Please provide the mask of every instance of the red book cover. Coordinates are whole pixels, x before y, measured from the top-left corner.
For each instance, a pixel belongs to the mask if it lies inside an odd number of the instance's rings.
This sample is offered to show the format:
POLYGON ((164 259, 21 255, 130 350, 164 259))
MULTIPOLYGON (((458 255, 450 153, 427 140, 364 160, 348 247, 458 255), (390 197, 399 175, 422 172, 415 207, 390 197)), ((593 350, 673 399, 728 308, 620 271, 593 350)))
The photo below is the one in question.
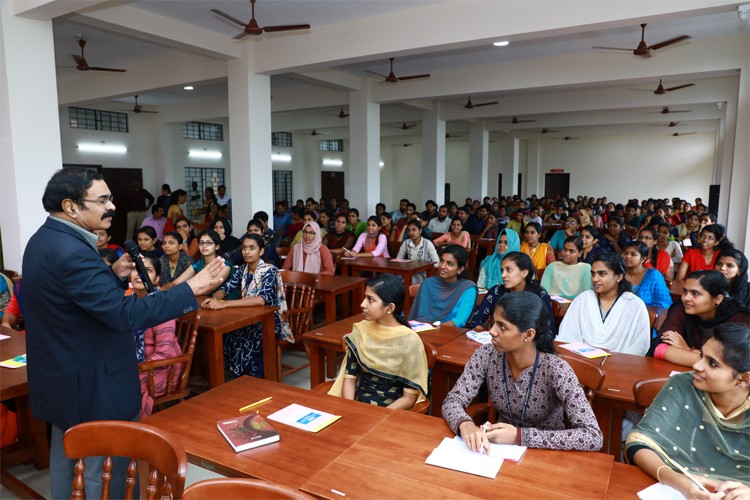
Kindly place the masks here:
POLYGON ((247 416, 242 416, 217 422, 217 427, 221 433, 233 448, 235 452, 240 452, 258 447, 275 442, 280 441, 280 436, 261 415, 254 413, 247 416))

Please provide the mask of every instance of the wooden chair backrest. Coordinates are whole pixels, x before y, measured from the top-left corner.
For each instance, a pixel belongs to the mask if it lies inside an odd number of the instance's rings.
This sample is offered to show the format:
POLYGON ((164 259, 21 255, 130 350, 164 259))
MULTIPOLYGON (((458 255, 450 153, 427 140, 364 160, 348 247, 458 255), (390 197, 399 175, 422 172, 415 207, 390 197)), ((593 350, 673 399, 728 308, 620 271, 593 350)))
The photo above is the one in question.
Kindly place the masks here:
POLYGON ((639 380, 634 383, 633 389, 635 400, 637 406, 644 409, 650 406, 656 396, 668 381, 668 377, 659 377, 653 378, 639 380))
POLYGON ((409 286, 409 288, 408 292, 411 298, 415 298, 417 295, 419 291, 421 284, 422 283, 417 283, 419 284, 413 284, 409 286))
POLYGON ((558 355, 567 362, 573 370, 589 401, 593 401, 593 392, 602 388, 606 373, 600 367, 588 361, 574 355, 569 355, 561 353, 558 355))
POLYGON ((653 330, 656 326, 659 318, 659 314, 660 308, 657 306, 649 305, 647 307, 650 325, 650 329, 653 330))
POLYGON ((181 498, 184 489, 187 471, 187 457, 181 442, 164 431, 149 425, 135 422, 103 420, 81 423, 71 428, 64 434, 63 441, 65 452, 68 458, 77 460, 74 471, 72 499, 81 499, 85 498, 84 483, 84 466, 83 458, 91 456, 105 456, 102 474, 102 498, 109 498, 109 490, 111 475, 107 469, 112 467, 112 457, 130 457, 131 461, 127 471, 125 499, 133 499, 137 473, 137 461, 141 460, 149 463, 149 471, 147 483, 145 487, 146 498, 181 498))
POLYGON ((180 344, 182 354, 171 358, 140 362, 138 371, 147 373, 147 389, 154 402, 154 407, 166 402, 187 397, 189 393, 188 384, 189 374, 194 354, 200 319, 200 311, 196 310, 186 314, 176 319, 175 334, 180 344), (155 396, 154 371, 158 368, 167 368, 167 383, 165 388, 166 392, 159 396, 155 396), (176 375, 178 366, 182 367, 178 378, 176 375))
POLYGON ((276 248, 276 250, 277 254, 280 258, 288 256, 290 250, 290 246, 280 246, 276 248))
POLYGON ((318 275, 311 273, 295 271, 290 271, 286 270, 280 273, 282 280, 285 284, 290 283, 303 284, 314 288, 316 286, 318 275))
POLYGON ((287 309, 283 314, 284 318, 288 321, 293 334, 297 338, 311 329, 313 309, 315 301, 315 289, 314 285, 294 282, 285 282, 285 290, 287 305, 287 309))
POLYGON ((440 237, 445 233, 441 232, 437 232, 433 231, 432 234, 432 238, 431 238, 433 241, 440 237))
POLYGON ((272 500, 305 500, 314 498, 300 491, 278 484, 261 480, 242 478, 218 478, 198 482, 190 486, 185 490, 182 499, 187 500, 195 500, 229 498, 260 498, 272 500))

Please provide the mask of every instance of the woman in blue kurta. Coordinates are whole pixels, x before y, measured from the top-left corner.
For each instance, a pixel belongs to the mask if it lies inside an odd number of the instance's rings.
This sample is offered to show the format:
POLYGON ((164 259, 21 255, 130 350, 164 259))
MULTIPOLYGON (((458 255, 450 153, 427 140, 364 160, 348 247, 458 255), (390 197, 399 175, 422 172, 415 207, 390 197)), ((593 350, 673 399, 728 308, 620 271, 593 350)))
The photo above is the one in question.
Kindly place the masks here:
POLYGON ((648 257, 649 252, 647 247, 643 242, 633 241, 624 248, 623 255, 623 259, 625 263, 626 273, 625 277, 632 285, 632 293, 636 294, 647 306, 656 306, 663 309, 669 308, 673 303, 669 289, 666 284, 664 277, 659 271, 653 268, 646 268, 644 265, 648 257))

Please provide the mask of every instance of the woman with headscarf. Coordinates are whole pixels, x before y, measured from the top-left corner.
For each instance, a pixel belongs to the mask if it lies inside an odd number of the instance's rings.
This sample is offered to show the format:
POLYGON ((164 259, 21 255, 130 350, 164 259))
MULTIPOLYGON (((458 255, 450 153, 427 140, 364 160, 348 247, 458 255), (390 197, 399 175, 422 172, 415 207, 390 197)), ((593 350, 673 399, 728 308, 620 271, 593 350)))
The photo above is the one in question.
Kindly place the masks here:
POLYGON ((477 283, 478 288, 485 289, 491 289, 493 286, 503 284, 501 264, 504 257, 507 253, 520 251, 520 240, 517 232, 507 229, 500 230, 493 252, 482 261, 478 278, 477 283))
POLYGON ((319 225, 315 222, 306 222, 301 231, 301 240, 299 244, 292 246, 286 259, 283 266, 284 270, 298 271, 324 275, 334 275, 335 269, 331 253, 329 249, 322 244, 321 231, 319 225))
POLYGON ((724 274, 729 284, 729 295, 743 305, 750 307, 750 282, 748 282, 748 259, 741 251, 732 247, 724 250, 717 260, 714 269, 724 274))
POLYGON ((221 239, 221 243, 218 252, 222 257, 227 255, 240 246, 240 242, 236 237, 232 236, 232 227, 230 222, 225 217, 217 216, 210 224, 209 228, 217 233, 221 239))

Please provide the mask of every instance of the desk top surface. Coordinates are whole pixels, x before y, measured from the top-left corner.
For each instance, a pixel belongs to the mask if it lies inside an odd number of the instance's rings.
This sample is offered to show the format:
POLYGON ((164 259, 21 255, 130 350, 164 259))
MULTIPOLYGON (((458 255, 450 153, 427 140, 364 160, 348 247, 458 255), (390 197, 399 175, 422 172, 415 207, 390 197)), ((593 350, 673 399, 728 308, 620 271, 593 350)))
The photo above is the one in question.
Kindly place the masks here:
POLYGON ((363 267, 385 271, 420 271, 434 267, 435 263, 431 261, 419 261, 397 262, 383 257, 351 258, 340 257, 337 262, 339 262, 343 265, 358 267, 363 267))
MULTIPOLYGON (((6 368, 0 368, 0 400, 4 400, 23 395, 28 393, 27 378, 27 367, 21 367, 16 369, 6 368)), ((1 328, 0 333, 11 336, 11 338, 0 341, 0 362, 14 357, 26 353, 26 340, 25 335, 15 330, 8 328, 1 328)))
POLYGON ((612 467, 613 457, 602 453, 558 451, 529 449, 519 463, 505 461, 494 480, 428 465, 424 462, 434 448, 438 446, 444 437, 453 437, 453 433, 442 419, 400 410, 390 415, 370 432, 302 485, 302 490, 324 498, 345 498, 331 490, 344 493, 347 498, 422 498, 495 498, 499 496, 510 498, 559 498, 564 497, 587 498, 604 498, 612 467))
POLYGON ((319 275, 315 285, 316 291, 323 292, 335 292, 341 289, 354 288, 358 286, 363 286, 367 278, 335 275, 319 275))
POLYGON ((235 330, 262 320, 265 315, 274 312, 277 308, 273 306, 249 306, 245 307, 239 307, 227 308, 219 310, 213 310, 201 308, 200 328, 210 329, 218 333, 224 333, 235 330))

